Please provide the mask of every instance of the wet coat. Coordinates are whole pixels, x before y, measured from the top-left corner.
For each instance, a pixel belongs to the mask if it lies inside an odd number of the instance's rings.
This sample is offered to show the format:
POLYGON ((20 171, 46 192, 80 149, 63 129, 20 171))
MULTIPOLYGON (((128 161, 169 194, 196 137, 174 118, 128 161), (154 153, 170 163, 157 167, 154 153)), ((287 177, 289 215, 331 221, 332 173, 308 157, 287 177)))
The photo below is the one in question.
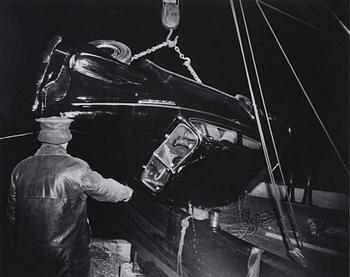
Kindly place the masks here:
POLYGON ((82 160, 68 155, 64 148, 57 145, 43 144, 36 154, 24 160, 17 165, 12 173, 8 207, 8 216, 14 228, 15 242, 15 248, 19 261, 29 265, 28 270, 32 268, 35 276, 76 276, 82 277, 88 275, 89 267, 89 242, 90 236, 87 218, 87 205, 86 200, 88 195, 100 201, 116 202, 128 200, 132 194, 132 190, 112 179, 106 179, 96 172, 91 170, 88 164, 82 160))

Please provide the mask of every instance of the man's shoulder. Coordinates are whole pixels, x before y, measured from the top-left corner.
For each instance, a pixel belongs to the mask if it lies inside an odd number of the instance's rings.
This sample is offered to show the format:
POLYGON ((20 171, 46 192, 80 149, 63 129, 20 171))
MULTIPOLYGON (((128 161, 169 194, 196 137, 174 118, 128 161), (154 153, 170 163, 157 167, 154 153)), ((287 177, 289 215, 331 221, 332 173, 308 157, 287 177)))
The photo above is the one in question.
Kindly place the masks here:
POLYGON ((81 166, 85 167, 89 167, 89 164, 85 161, 82 159, 77 157, 69 156, 69 158, 70 158, 76 163, 81 166))
MULTIPOLYGON (((81 159, 70 155, 65 155, 67 156, 62 156, 63 160, 74 162, 77 166, 87 168, 89 168, 89 164, 85 161, 81 159)), ((34 162, 40 158, 36 155, 33 155, 26 158, 21 161, 15 166, 14 171, 20 169, 18 168, 26 167, 27 164, 34 162)), ((49 156, 50 155, 46 156, 49 157, 49 156)))
POLYGON ((33 156, 34 155, 30 156, 22 160, 18 163, 17 164, 14 169, 13 171, 14 171, 23 166, 26 166, 24 165, 28 163, 35 157, 33 156))

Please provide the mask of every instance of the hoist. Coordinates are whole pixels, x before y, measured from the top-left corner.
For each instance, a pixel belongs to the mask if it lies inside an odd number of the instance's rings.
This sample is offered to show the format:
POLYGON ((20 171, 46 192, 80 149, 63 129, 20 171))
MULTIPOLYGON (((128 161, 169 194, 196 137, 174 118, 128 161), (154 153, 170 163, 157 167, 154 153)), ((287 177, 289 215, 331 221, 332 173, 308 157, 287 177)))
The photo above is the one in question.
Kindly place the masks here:
POLYGON ((163 25, 169 32, 165 40, 165 41, 146 50, 134 55, 131 59, 131 63, 132 62, 142 57, 152 53, 166 46, 173 49, 178 54, 180 59, 184 61, 183 64, 188 70, 192 76, 195 81, 199 83, 203 83, 193 68, 191 64, 191 59, 183 54, 177 45, 178 37, 177 35, 172 41, 171 38, 172 34, 179 24, 180 20, 179 0, 162 0, 161 20, 163 25))
POLYGON ((172 30, 176 29, 179 24, 180 20, 179 0, 163 0, 161 15, 162 22, 163 26, 167 29, 172 30))

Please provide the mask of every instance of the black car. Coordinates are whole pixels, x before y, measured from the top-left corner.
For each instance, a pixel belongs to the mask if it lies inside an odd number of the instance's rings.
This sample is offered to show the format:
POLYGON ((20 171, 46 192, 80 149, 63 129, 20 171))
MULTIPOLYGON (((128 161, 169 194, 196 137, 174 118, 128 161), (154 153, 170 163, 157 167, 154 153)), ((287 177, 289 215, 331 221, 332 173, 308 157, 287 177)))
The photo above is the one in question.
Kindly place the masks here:
MULTIPOLYGON (((112 169, 110 174, 114 177, 145 189, 160 199, 178 205, 183 205, 189 202, 196 205, 207 206, 223 205, 235 199, 248 188, 249 184, 265 165, 253 110, 249 98, 241 95, 233 96, 162 68, 146 59, 131 60, 131 52, 126 45, 113 41, 96 41, 85 45, 71 52, 65 52, 55 48, 61 39, 57 39, 50 46, 44 62, 44 72, 38 86, 37 96, 33 108, 38 116, 59 115, 75 119, 71 127, 79 134, 80 140, 89 141, 95 154, 99 153, 112 169)), ((270 114, 269 119, 281 138, 288 138, 288 128, 270 114)), ((260 115, 264 116, 260 109, 260 115)))

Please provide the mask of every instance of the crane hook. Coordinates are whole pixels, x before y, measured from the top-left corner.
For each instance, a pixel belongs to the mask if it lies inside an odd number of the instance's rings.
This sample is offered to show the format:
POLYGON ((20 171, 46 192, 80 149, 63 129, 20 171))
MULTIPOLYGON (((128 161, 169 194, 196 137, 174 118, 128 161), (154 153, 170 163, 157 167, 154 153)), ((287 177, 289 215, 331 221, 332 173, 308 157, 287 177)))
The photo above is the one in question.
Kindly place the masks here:
POLYGON ((162 23, 165 28, 169 30, 173 30, 176 29, 179 24, 180 20, 179 0, 162 0, 163 4, 161 14, 162 23))

